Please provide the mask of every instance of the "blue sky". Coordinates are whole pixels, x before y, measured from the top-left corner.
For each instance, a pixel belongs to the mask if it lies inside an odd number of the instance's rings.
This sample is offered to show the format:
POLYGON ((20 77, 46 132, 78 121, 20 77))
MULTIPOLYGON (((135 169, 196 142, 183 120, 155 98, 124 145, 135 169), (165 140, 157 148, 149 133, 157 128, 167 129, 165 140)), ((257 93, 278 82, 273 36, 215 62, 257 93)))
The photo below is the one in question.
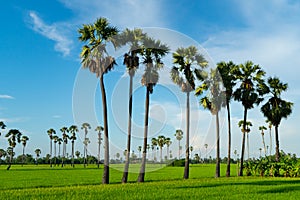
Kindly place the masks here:
MULTIPOLYGON (((188 1, 155 0, 151 1, 119 0, 107 1, 94 0, 86 1, 74 0, 16 1, 2 2, 0 15, 2 27, 0 45, 1 64, 0 85, 0 119, 5 121, 9 128, 17 128, 30 137, 28 152, 33 153, 35 148, 41 148, 44 156, 49 150, 49 141, 46 131, 50 128, 55 128, 60 136, 59 129, 75 123, 79 125, 84 121, 89 121, 94 125, 102 123, 100 94, 96 78, 87 71, 80 70, 80 62, 79 55, 82 45, 78 40, 77 30, 83 24, 94 22, 97 17, 105 17, 121 30, 127 27, 153 27, 148 29, 158 35, 166 30, 166 37, 171 36, 176 44, 201 44, 214 62, 233 60, 236 64, 250 60, 259 65, 267 72, 267 76, 278 76, 289 85, 289 90, 283 97, 295 103, 293 113, 288 120, 283 120, 280 129, 281 148, 288 152, 300 154, 299 147, 300 136, 297 132, 299 92, 298 79, 300 60, 298 59, 300 47, 300 36, 299 20, 300 2, 291 0, 241 1, 236 0, 188 1), (91 116, 83 110, 95 111, 91 116), (179 40, 182 36, 186 38, 185 42, 179 40), (82 104, 78 107, 78 98, 82 104)), ((176 157, 178 147, 173 134, 178 127, 185 130, 184 121, 184 95, 168 81, 168 68, 161 74, 161 85, 157 86, 152 96, 151 113, 151 121, 153 128, 150 132, 150 137, 165 134, 173 139, 172 148, 176 157)), ((110 110, 110 134, 112 141, 112 154, 123 151, 126 145, 127 103, 127 78, 124 67, 120 61, 114 72, 106 76, 107 93, 110 110)), ((197 151, 204 152, 203 144, 208 143, 212 155, 214 155, 214 121, 209 112, 200 110, 196 99, 192 97, 192 109, 191 142, 197 151)), ((137 152, 137 146, 141 144, 141 134, 143 122, 144 91, 137 76, 135 80, 136 87, 135 98, 133 151, 137 152)), ((249 119, 255 124, 250 137, 251 150, 250 156, 259 156, 258 148, 262 147, 261 137, 257 127, 263 125, 264 119, 258 108, 249 111, 249 119)), ((241 136, 236 124, 242 117, 241 105, 233 102, 232 114, 233 132, 233 149, 240 151, 241 136)), ((225 120, 222 118, 223 131, 221 140, 222 158, 226 153, 227 141, 225 120)), ((8 146, 3 134, 0 138, 0 149, 8 146)), ((90 148, 91 153, 95 153, 97 144, 93 141, 90 148)), ((91 129, 91 139, 95 139, 96 133, 91 129)), ((77 147, 81 150, 82 146, 78 141, 77 147)), ((16 151, 22 151, 20 145, 16 151)), ((270 141, 266 136, 267 145, 270 141)), ((221 117, 226 117, 223 111, 221 117)), ((118 61, 122 59, 119 54, 118 61)))

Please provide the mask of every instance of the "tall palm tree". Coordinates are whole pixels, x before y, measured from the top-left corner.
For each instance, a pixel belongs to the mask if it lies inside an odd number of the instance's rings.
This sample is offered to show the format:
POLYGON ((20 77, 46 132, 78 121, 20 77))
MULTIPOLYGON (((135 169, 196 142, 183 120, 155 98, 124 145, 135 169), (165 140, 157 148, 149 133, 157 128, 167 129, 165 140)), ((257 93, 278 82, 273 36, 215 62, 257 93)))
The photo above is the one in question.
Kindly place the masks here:
POLYGON ((264 126, 259 126, 259 130, 261 131, 262 139, 264 149, 265 157, 266 157, 267 152, 266 151, 266 147, 264 137, 264 130, 266 130, 268 129, 264 126))
POLYGON ((162 155, 162 149, 165 144, 166 140, 165 136, 160 135, 159 137, 158 135, 157 142, 160 149, 160 162, 162 165, 163 160, 162 155))
POLYGON ((170 153, 169 148, 172 143, 171 139, 168 137, 166 138, 165 139, 165 143, 167 147, 167 159, 170 159, 170 153))
POLYGON ((68 130, 69 130, 69 131, 71 134, 72 135, 68 138, 71 140, 72 146, 72 165, 74 168, 74 152, 75 154, 74 145, 76 138, 77 140, 76 133, 79 131, 77 126, 75 125, 71 125, 68 130))
POLYGON ((99 18, 92 24, 86 24, 81 28, 78 31, 80 35, 79 40, 86 43, 83 47, 82 51, 80 56, 82 59, 83 68, 88 68, 93 73, 100 79, 100 86, 102 98, 103 115, 104 131, 104 143, 105 149, 104 166, 104 170, 102 182, 105 184, 109 184, 109 143, 108 126, 107 105, 106 94, 104 82, 104 75, 113 69, 113 68, 116 63, 114 58, 107 53, 106 48, 106 44, 110 41, 112 37, 117 35, 118 31, 116 27, 111 26, 106 18, 99 18))
POLYGON ((25 158, 25 149, 27 142, 29 139, 29 138, 30 137, 26 136, 23 135, 21 139, 21 140, 23 147, 22 162, 22 166, 23 166, 25 158))
MULTIPOLYGON (((263 78, 265 73, 259 65, 254 65, 252 61, 248 61, 244 64, 241 64, 233 70, 233 73, 238 84, 240 84, 233 94, 235 100, 241 102, 244 108, 244 118, 243 129, 246 129, 247 116, 248 110, 253 108, 255 104, 258 105, 263 101, 262 94, 263 96, 266 92, 265 90, 261 90, 261 87, 264 83, 263 78)), ((245 142, 245 134, 243 133, 241 156, 239 176, 243 176, 243 164, 244 160, 245 142)))
POLYGON ((6 135, 4 136, 8 139, 9 145, 10 149, 11 148, 10 154, 9 167, 8 165, 7 170, 9 170, 11 166, 14 153, 14 149, 16 146, 16 144, 21 142, 21 138, 22 134, 19 130, 15 129, 10 129, 6 135))
POLYGON ((38 147, 36 150, 35 148, 36 160, 36 165, 38 165, 38 159, 41 153, 41 151, 38 147))
POLYGON ((173 63, 179 67, 174 66, 171 72, 171 80, 181 88, 182 92, 186 93, 186 150, 185 148, 186 155, 185 162, 184 179, 189 179, 189 142, 190 120, 190 93, 195 90, 195 82, 196 78, 203 82, 203 78, 201 73, 203 68, 207 67, 207 62, 201 54, 199 54, 197 49, 194 45, 187 48, 178 48, 173 54, 173 63))
POLYGON ((249 147, 250 149, 249 140, 249 136, 250 130, 251 132, 250 126, 252 126, 252 123, 249 121, 246 122, 246 129, 244 129, 244 121, 242 120, 240 120, 238 124, 239 127, 241 127, 241 132, 242 130, 243 135, 246 134, 247 134, 247 147, 248 159, 248 161, 250 157, 249 152, 250 154, 250 150, 249 147))
POLYGON ((101 137, 102 131, 105 129, 101 126, 97 126, 95 130, 96 131, 98 132, 98 160, 97 164, 99 169, 100 161, 101 161, 100 158, 100 152, 102 141, 102 135, 101 137))
POLYGON ((129 45, 129 50, 126 54, 125 52, 123 63, 126 67, 129 75, 129 95, 128 116, 128 128, 127 149, 128 149, 127 154, 125 157, 125 162, 124 171, 122 179, 122 183, 127 183, 129 166, 130 153, 131 149, 131 144, 132 112, 132 105, 133 99, 132 95, 133 87, 133 79, 135 75, 136 71, 139 67, 139 54, 141 53, 142 47, 142 40, 145 36, 141 29, 137 29, 131 30, 126 28, 119 36, 119 45, 123 46, 124 45, 129 45))
POLYGON ((234 74, 233 76, 232 72, 236 66, 232 61, 227 62, 229 63, 223 62, 221 62, 217 64, 217 68, 220 74, 222 79, 223 85, 225 87, 226 99, 227 116, 228 130, 228 153, 227 157, 228 157, 227 163, 226 176, 229 177, 230 177, 231 148, 231 125, 230 106, 230 102, 233 96, 233 89, 236 84, 234 74))
POLYGON ((211 113, 212 115, 216 116, 216 167, 215 178, 220 177, 220 143, 219 122, 219 110, 220 112, 222 105, 223 107, 226 103, 226 93, 224 93, 222 86, 222 80, 220 75, 217 69, 211 69, 211 71, 208 78, 203 82, 201 86, 197 87, 195 94, 198 96, 200 96, 207 91, 206 96, 202 97, 200 101, 200 103, 203 107, 204 109, 208 109, 211 113))
POLYGON ((178 141, 178 159, 180 159, 180 154, 181 154, 180 150, 182 149, 180 149, 181 145, 180 147, 180 141, 182 140, 183 136, 183 131, 179 129, 177 130, 176 131, 175 136, 178 141))
POLYGON ((277 162, 278 162, 280 157, 279 148, 279 137, 278 128, 283 118, 287 118, 292 112, 293 103, 282 99, 281 97, 281 93, 287 90, 288 86, 288 84, 287 83, 283 83, 276 77, 271 77, 267 79, 267 84, 268 92, 273 96, 269 98, 269 99, 261 108, 261 110, 263 114, 272 124, 275 128, 275 132, 276 152, 275 157, 277 162))
POLYGON ((142 162, 138 179, 138 182, 144 182, 145 170, 146 166, 147 150, 148 124, 149 118, 149 110, 150 94, 152 94, 155 86, 159 79, 159 75, 157 70, 161 69, 164 65, 162 61, 162 57, 163 57, 168 53, 169 49, 166 45, 161 43, 160 40, 155 40, 146 36, 143 40, 143 47, 141 52, 143 63, 145 66, 145 72, 142 77, 141 84, 146 87, 145 109, 144 130, 143 152, 142 157, 142 162))
POLYGON ((53 135, 57 134, 56 133, 56 131, 54 129, 50 128, 51 129, 47 130, 48 135, 50 139, 50 158, 49 159, 50 163, 50 167, 52 167, 52 145, 53 135))
POLYGON ((57 162, 56 148, 56 145, 58 141, 59 137, 56 135, 53 136, 54 148, 54 156, 55 160, 54 163, 56 166, 57 162))
POLYGON ((86 167, 87 161, 87 145, 88 143, 86 142, 87 140, 88 129, 91 129, 91 127, 89 123, 83 123, 81 129, 84 129, 84 142, 83 140, 84 146, 84 155, 83 153, 84 157, 84 167, 86 167))
POLYGON ((66 147, 68 140, 69 137, 67 133, 69 132, 69 129, 67 127, 63 127, 59 130, 62 132, 63 146, 62 162, 62 166, 61 164, 62 168, 64 165, 64 159, 66 155, 66 147))

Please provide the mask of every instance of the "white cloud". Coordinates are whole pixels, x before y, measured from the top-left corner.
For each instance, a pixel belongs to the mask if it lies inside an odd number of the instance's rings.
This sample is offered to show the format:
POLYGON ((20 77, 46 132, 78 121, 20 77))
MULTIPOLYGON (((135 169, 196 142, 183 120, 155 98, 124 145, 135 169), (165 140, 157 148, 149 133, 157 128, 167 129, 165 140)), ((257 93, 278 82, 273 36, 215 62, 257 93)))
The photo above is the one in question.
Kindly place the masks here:
POLYGON ((0 99, 15 99, 13 96, 7 95, 0 95, 0 99))
POLYGON ((30 11, 29 13, 31 28, 38 33, 55 42, 55 50, 62 53, 65 56, 69 55, 71 50, 72 40, 66 37, 61 29, 62 29, 61 25, 55 24, 49 25, 44 22, 38 15, 38 14, 33 11, 30 11))
POLYGON ((61 118, 61 116, 59 115, 53 115, 52 118, 61 118))

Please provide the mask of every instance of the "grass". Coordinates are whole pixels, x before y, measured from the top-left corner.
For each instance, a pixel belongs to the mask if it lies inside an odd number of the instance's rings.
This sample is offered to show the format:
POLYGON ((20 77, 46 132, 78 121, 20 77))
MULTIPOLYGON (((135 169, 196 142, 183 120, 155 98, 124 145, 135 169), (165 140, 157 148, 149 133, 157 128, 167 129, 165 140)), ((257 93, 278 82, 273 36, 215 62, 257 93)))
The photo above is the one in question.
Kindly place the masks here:
MULTIPOLYGON (((145 177, 146 183, 135 183, 138 175, 137 173, 129 173, 129 184, 120 184, 123 166, 121 165, 111 165, 110 178, 111 185, 101 185, 102 173, 102 168, 98 169, 95 165, 89 166, 85 169, 81 166, 76 166, 74 169, 69 166, 64 168, 58 167, 51 168, 42 164, 41 166, 12 166, 11 170, 7 171, 5 166, 0 166, 0 199, 103 199, 204 199, 297 199, 300 194, 300 178, 271 178, 249 177, 234 177, 228 178, 224 177, 225 173, 225 165, 222 165, 222 177, 218 179, 213 178, 215 167, 214 165, 190 165, 190 180, 182 180, 183 172, 183 167, 164 167, 162 168, 158 165, 148 165, 148 172, 145 177)), ((140 165, 131 165, 132 171, 138 171, 140 165)), ((236 175, 236 166, 232 164, 232 175, 236 175)))

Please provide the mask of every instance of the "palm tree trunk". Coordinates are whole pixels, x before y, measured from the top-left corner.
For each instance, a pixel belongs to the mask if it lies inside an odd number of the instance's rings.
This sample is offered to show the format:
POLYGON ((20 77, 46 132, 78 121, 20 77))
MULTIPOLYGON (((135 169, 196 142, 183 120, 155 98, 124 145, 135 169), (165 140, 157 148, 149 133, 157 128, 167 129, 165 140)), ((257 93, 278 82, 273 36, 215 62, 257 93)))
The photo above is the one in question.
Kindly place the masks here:
POLYGON ((219 128, 219 112, 217 112, 216 115, 216 133, 217 147, 216 152, 217 150, 216 154, 217 152, 216 159, 216 171, 215 176, 216 178, 220 177, 220 143, 219 128))
POLYGON ((279 138, 278 129, 278 125, 276 125, 275 128, 275 134, 276 148, 276 155, 275 160, 276 158, 276 162, 279 162, 280 157, 279 146, 279 138))
POLYGON ((72 165, 74 169, 74 141, 72 141, 72 165))
POLYGON ((101 134, 99 131, 98 136, 98 162, 97 163, 99 169, 100 163, 100 158, 101 144, 101 134))
POLYGON ((25 146, 23 146, 22 160, 22 168, 24 164, 25 152, 25 146))
POLYGON ((86 140, 87 130, 85 130, 84 143, 84 157, 83 155, 84 168, 86 168, 86 151, 87 147, 86 144, 86 140))
POLYGON ((179 147, 178 150, 178 158, 180 161, 180 140, 178 140, 179 147))
POLYGON ((55 163, 54 161, 55 167, 57 162, 56 155, 56 142, 54 142, 54 153, 55 163))
POLYGON ((185 164, 184 175, 184 179, 188 179, 189 177, 189 134, 190 118, 190 106, 189 97, 190 93, 188 92, 187 91, 186 108, 186 153, 185 164))
POLYGON ((264 148, 265 158, 267 153, 266 151, 266 147, 264 137, 263 133, 262 135, 262 139, 264 148))
POLYGON ((239 176, 243 176, 243 165, 244 159, 245 143, 245 132, 246 128, 247 114, 247 108, 244 108, 244 119, 243 128, 244 132, 241 134, 243 134, 242 138, 243 136, 242 143, 242 149, 241 154, 240 167, 239 176))
POLYGON ((50 163, 50 167, 52 167, 52 141, 50 138, 50 158, 49 156, 50 163))
POLYGON ((62 162, 61 167, 65 166, 64 165, 65 151, 65 142, 63 142, 63 149, 62 162))
POLYGON ((104 169, 102 181, 103 184, 109 184, 109 143, 108 126, 107 105, 105 88, 104 86, 103 73, 100 78, 100 84, 102 99, 103 114, 104 128, 104 143, 105 147, 104 158, 104 169))
POLYGON ((8 165, 7 170, 9 170, 11 168, 13 155, 13 147, 12 149, 9 162, 9 167, 8 165))
POLYGON ((250 157, 250 151, 249 138, 249 133, 247 133, 247 149, 248 157, 247 161, 249 161, 250 157))
POLYGON ((160 160, 161 166, 163 161, 162 156, 162 146, 160 149, 160 160))
POLYGON ((271 131, 272 133, 272 128, 269 128, 270 140, 270 157, 272 154, 272 138, 271 131))
POLYGON ((148 126, 149 109, 150 93, 149 89, 147 86, 146 93, 145 107, 145 111, 144 132, 144 140, 143 149, 142 162, 139 175, 138 178, 138 182, 144 182, 145 173, 146 161, 146 150, 147 144, 148 126))
POLYGON ((227 112, 228 128, 228 156, 226 173, 226 177, 230 177, 230 172, 231 156, 231 122, 229 102, 227 100, 227 112))

